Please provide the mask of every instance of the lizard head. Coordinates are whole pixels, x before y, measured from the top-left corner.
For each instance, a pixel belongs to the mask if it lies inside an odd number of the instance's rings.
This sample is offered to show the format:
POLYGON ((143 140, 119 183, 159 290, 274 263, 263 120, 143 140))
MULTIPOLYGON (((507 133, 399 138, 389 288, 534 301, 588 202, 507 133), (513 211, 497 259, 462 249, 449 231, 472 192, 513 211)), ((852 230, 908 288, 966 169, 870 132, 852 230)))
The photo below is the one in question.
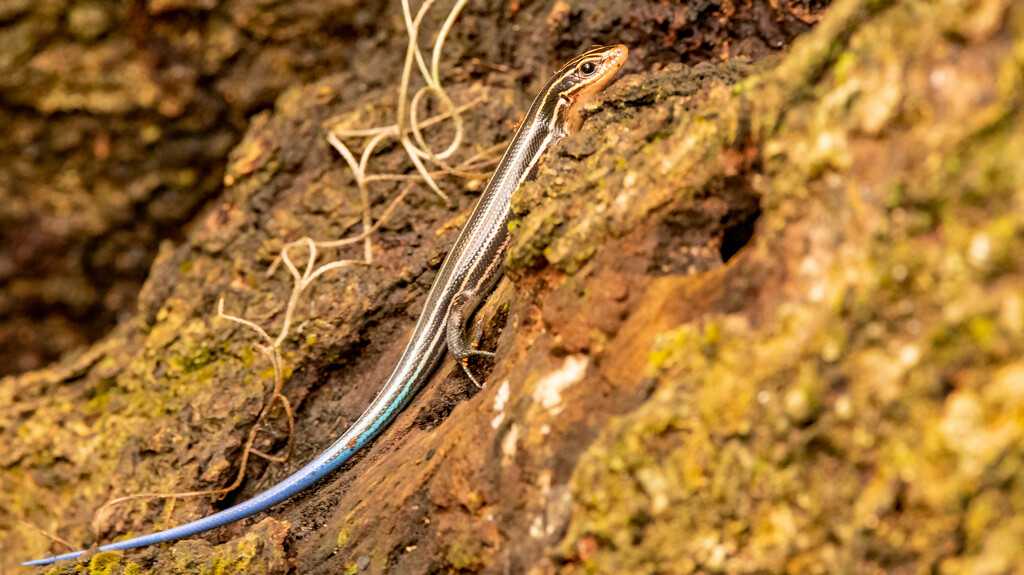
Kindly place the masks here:
POLYGON ((572 134, 578 131, 583 122, 582 111, 589 101, 606 87, 628 58, 628 47, 621 45, 597 46, 565 64, 554 76, 554 88, 564 102, 564 129, 567 134, 572 134))

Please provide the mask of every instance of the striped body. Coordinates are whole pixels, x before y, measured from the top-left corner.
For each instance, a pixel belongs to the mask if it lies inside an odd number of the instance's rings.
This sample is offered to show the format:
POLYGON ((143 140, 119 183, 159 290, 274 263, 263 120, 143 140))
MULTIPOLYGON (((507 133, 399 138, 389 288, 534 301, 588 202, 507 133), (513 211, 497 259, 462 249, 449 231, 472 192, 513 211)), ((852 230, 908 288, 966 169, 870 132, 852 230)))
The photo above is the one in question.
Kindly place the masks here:
MULTIPOLYGON (((372 403, 354 424, 327 450, 288 478, 252 499, 198 520, 167 530, 98 547, 102 551, 128 549, 188 537, 251 516, 295 495, 336 469, 382 432, 408 404, 442 360, 454 330, 449 324, 453 303, 460 294, 473 294, 467 307, 475 308, 480 298, 491 291, 501 276, 509 238, 508 227, 511 217, 511 197, 520 184, 532 176, 539 158, 554 143, 577 130, 583 121, 579 113, 587 99, 604 88, 625 61, 627 53, 625 46, 597 47, 568 63, 557 72, 534 101, 432 285, 424 309, 408 344, 394 371, 372 403)), ((85 551, 79 551, 29 562, 24 565, 39 565, 77 557, 85 551)), ((459 315, 470 315, 474 309, 461 309, 459 315)))

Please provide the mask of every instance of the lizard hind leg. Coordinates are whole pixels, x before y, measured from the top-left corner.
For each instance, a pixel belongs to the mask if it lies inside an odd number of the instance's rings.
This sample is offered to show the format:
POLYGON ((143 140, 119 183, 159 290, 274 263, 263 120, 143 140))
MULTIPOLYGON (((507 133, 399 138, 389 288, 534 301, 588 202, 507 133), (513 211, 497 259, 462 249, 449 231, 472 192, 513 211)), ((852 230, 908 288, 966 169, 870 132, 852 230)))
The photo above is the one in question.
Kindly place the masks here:
POLYGON ((482 387, 482 385, 471 372, 468 365, 468 359, 473 356, 495 357, 493 352, 476 349, 474 345, 467 342, 466 333, 466 320, 480 304, 482 297, 478 292, 471 290, 466 290, 457 295, 452 301, 449 312, 446 328, 446 339, 449 351, 453 358, 457 361, 471 381, 478 387, 482 387))

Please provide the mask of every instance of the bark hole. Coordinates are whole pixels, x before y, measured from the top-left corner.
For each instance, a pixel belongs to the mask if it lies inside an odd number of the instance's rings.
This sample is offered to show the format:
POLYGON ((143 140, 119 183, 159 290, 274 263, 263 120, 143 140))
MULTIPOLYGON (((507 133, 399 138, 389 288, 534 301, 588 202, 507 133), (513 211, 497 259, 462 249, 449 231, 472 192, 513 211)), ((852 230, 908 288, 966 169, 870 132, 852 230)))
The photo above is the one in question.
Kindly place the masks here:
POLYGON ((713 178, 699 196, 671 210, 662 217, 658 225, 657 242, 649 271, 654 275, 689 274, 705 272, 716 268, 728 261, 752 239, 760 212, 759 195, 752 189, 744 175, 713 178))

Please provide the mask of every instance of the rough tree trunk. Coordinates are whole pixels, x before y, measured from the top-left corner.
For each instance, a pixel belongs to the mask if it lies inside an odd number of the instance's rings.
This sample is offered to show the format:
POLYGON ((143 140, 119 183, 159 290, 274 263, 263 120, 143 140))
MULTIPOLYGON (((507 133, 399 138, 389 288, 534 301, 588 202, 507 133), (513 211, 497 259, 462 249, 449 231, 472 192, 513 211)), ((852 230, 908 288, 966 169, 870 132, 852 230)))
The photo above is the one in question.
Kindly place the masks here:
MULTIPOLYGON (((664 47, 686 42, 679 21, 701 22, 703 2, 684 4, 675 14, 608 3, 569 7, 471 4, 460 20, 445 58, 453 100, 489 99, 465 114, 468 138, 480 148, 502 141, 551 67, 589 41, 624 39, 636 47, 630 66, 580 133, 548 157, 537 180, 519 189, 507 281, 483 310, 483 346, 499 353, 478 391, 449 360, 390 429, 346 467, 303 495, 266 513, 185 542, 84 557, 87 572, 698 573, 1020 573, 1024 550, 1024 161, 1024 6, 1009 0, 840 0, 781 56, 758 62, 654 66, 680 57, 664 47)), ((285 464, 250 458, 245 484, 223 501, 200 498, 125 503, 94 527, 91 513, 108 498, 137 493, 217 488, 232 483, 243 444, 265 401, 272 374, 248 329, 215 317, 217 298, 226 295, 226 312, 277 327, 291 287, 283 271, 268 279, 264 270, 285 242, 305 235, 325 239, 358 233, 360 197, 350 173, 323 136, 338 121, 361 127, 391 121, 395 85, 367 80, 402 64, 402 36, 390 33, 362 42, 350 70, 284 91, 271 111, 256 115, 230 156, 221 195, 177 247, 164 243, 142 291, 137 312, 93 347, 42 370, 0 380, 0 570, 14 571, 19 561, 61 551, 33 526, 82 546, 187 521, 256 495, 322 451, 368 404, 400 354, 441 258, 476 198, 463 179, 444 178, 453 205, 442 207, 425 187, 416 188, 374 237, 375 264, 329 272, 303 297, 298 320, 307 322, 285 344, 286 394, 296 411, 294 453, 285 464)), ((749 21, 750 55, 763 55, 774 42, 767 21, 784 44, 794 33, 775 12, 749 21)), ((255 443, 264 453, 287 454, 287 418, 278 409, 255 443)), ((376 172, 412 170, 399 145, 374 157, 376 172)), ((402 186, 372 186, 375 216, 402 186)), ((401 21, 397 3, 380 15, 389 26, 401 21)), ((751 11, 792 9, 753 2, 751 11)), ((450 126, 430 136, 446 142, 450 126)))

